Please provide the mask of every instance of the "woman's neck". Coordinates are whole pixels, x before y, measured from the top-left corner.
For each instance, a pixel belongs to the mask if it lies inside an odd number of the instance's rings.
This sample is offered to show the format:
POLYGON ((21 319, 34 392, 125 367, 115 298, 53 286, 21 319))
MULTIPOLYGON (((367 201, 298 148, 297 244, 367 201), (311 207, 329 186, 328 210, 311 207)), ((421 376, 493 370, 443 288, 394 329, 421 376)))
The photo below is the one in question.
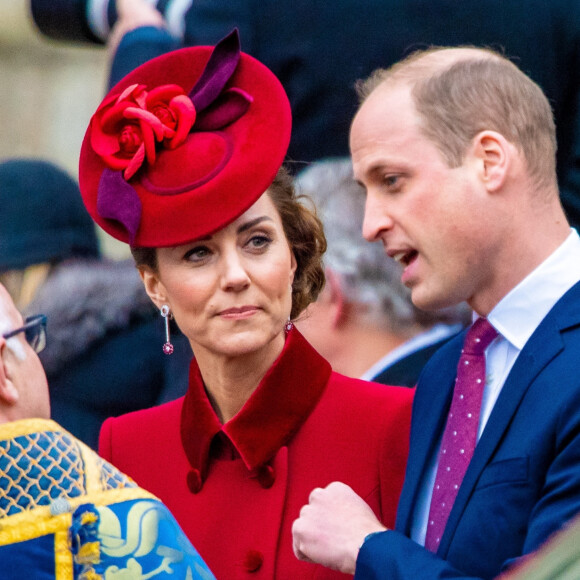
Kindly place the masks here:
POLYGON ((238 413, 253 393, 284 347, 284 335, 282 334, 260 350, 233 357, 219 354, 198 348, 194 350, 198 366, 211 403, 220 421, 225 424, 238 413))

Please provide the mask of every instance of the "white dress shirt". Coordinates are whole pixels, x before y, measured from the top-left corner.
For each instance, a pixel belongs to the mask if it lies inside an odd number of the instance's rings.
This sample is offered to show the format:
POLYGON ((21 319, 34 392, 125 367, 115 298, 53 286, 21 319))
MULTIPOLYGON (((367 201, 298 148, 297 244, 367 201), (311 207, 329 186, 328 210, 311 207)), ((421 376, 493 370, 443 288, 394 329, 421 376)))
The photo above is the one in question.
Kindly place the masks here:
MULTIPOLYGON (((486 382, 483 394, 478 436, 479 440, 508 375, 523 347, 547 314, 563 295, 580 280, 580 238, 573 228, 564 243, 502 299, 486 317, 499 334, 486 351, 486 382)), ((438 464, 438 446, 437 451, 431 458, 423 479, 414 512, 411 538, 424 546, 431 498, 438 464)))

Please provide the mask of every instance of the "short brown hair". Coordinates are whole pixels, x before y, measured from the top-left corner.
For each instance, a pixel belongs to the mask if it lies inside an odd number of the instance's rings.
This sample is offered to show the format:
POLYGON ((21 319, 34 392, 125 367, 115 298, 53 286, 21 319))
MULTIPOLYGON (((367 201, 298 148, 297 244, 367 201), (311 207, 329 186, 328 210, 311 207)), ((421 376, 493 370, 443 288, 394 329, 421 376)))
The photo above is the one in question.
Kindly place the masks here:
POLYGON ((267 192, 279 212, 286 237, 296 259, 297 265, 292 288, 292 303, 291 318, 295 319, 310 303, 316 300, 325 283, 325 277, 322 258, 327 246, 322 224, 316 213, 314 206, 308 197, 296 194, 293 180, 286 169, 282 167, 267 192), (306 202, 310 203, 311 207, 306 206, 306 202))
MULTIPOLYGON (((278 172, 273 182, 269 187, 267 192, 279 212, 286 237, 297 262, 297 266, 292 287, 292 299, 291 318, 295 319, 310 303, 316 300, 325 283, 324 269, 322 263, 322 257, 326 249, 326 240, 321 222, 317 216, 313 205, 307 206, 308 197, 296 195, 293 180, 286 169, 282 167, 278 172)), ((156 248, 132 247, 131 252, 135 261, 137 268, 147 267, 157 273, 158 268, 156 248)))
POLYGON ((438 147, 451 167, 460 166, 471 140, 481 131, 490 130, 500 133, 521 151, 526 161, 530 175, 538 180, 538 184, 551 185, 555 183, 556 136, 553 115, 549 102, 541 89, 512 62, 495 51, 470 47, 458 47, 458 49, 434 48, 414 53, 389 69, 379 69, 356 87, 362 102, 380 85, 386 82, 402 82, 409 85, 416 109, 423 121, 423 131, 438 147), (463 57, 455 60, 447 58, 454 50, 467 51, 463 57))

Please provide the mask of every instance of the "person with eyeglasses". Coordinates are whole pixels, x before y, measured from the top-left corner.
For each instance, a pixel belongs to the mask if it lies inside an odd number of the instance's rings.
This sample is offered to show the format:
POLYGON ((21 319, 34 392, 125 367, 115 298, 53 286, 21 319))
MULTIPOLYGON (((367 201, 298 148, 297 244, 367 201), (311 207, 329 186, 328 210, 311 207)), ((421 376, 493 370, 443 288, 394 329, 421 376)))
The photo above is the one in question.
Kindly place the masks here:
POLYGON ((2 580, 21 580, 26 577, 36 580, 60 580, 96 578, 143 578, 166 573, 178 578, 210 580, 215 578, 163 503, 109 463, 51 419, 47 379, 38 355, 46 345, 46 315, 40 314, 23 319, 5 287, 0 284, 0 554, 2 580))
POLYGON ((27 342, 37 354, 43 351, 46 345, 46 325, 47 319, 45 315, 41 314, 27 317, 24 325, 3 335, 3 339, 9 339, 23 332, 27 342))

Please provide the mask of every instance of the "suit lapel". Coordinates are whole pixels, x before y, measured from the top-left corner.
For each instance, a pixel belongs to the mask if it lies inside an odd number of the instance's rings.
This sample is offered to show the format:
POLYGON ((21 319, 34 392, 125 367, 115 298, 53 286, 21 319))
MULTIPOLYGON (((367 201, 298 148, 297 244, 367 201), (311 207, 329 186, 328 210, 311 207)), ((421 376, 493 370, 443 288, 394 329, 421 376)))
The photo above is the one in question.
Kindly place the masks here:
POLYGON ((570 327, 580 324, 580 284, 576 284, 553 308, 527 342, 510 372, 503 387, 472 458, 448 520, 438 553, 441 557, 446 554, 460 519, 480 477, 484 469, 490 462, 529 387, 550 362, 564 350, 564 344, 561 332, 570 327))
POLYGON ((397 514, 396 529, 409 537, 413 516, 413 511, 422 479, 430 459, 433 455, 444 427, 452 396, 457 364, 462 346, 464 333, 461 333, 435 354, 428 364, 424 375, 430 378, 426 381, 419 380, 413 406, 409 459, 397 514))

